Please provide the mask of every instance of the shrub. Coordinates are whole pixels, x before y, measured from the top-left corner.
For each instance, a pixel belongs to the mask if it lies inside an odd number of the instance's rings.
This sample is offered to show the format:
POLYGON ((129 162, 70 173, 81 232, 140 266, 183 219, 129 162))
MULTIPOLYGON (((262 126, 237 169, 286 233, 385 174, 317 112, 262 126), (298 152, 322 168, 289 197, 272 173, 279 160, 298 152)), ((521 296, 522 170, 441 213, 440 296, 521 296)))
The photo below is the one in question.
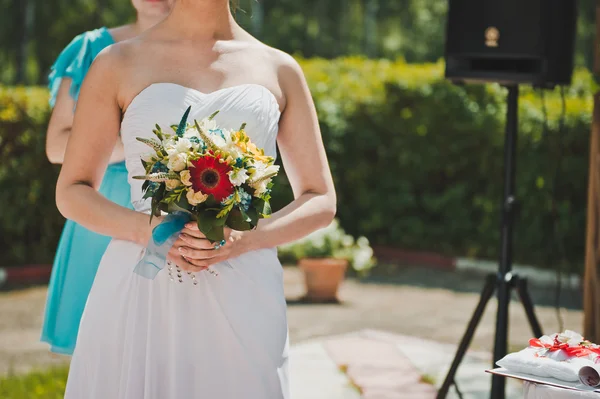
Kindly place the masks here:
MULTIPOLYGON (((418 250, 431 250, 446 254, 496 258, 499 250, 499 219, 502 191, 503 146, 506 91, 497 85, 453 85, 443 79, 443 64, 408 64, 402 61, 370 60, 359 58, 343 58, 338 60, 300 59, 316 103, 338 195, 338 216, 344 229, 353 236, 367 236, 374 245, 385 245, 418 250)), ((564 126, 560 125, 561 101, 558 91, 545 93, 547 129, 540 95, 530 88, 521 88, 517 167, 517 192, 521 207, 516 226, 515 261, 544 265, 561 258, 552 228, 552 215, 557 214, 559 242, 564 242, 564 253, 571 264, 580 265, 583 258, 589 134, 591 121, 593 79, 586 70, 575 73, 573 85, 567 89, 564 126)), ((58 170, 46 161, 43 146, 48 113, 45 89, 0 88, 0 150, 4 160, 0 167, 1 203, 5 208, 0 226, 4 252, 0 260, 4 264, 51 261, 62 223, 54 204, 54 187, 58 170)), ((283 173, 276 183, 272 204, 277 210, 293 198, 288 183, 283 173)))
POLYGON ((357 239, 347 234, 340 226, 338 221, 334 220, 329 226, 320 230, 316 231, 300 240, 279 247, 278 255, 282 262, 287 262, 294 263, 304 258, 330 258, 343 259, 347 260, 355 272, 360 275, 366 275, 375 265, 375 260, 373 256, 373 250, 370 245, 368 239, 364 236, 357 239))
POLYGON ((2 160, 0 164, 0 203, 2 207, 0 223, 0 245, 2 249, 0 256, 0 265, 45 262, 51 263, 64 220, 56 209, 54 191, 59 169, 48 162, 45 153, 45 130, 49 115, 47 90, 40 88, 8 88, 0 86, 0 156, 2 160))
MULTIPOLYGON (((489 258, 498 257, 506 91, 497 85, 481 85, 455 86, 442 79, 444 64, 410 65, 401 61, 393 62, 352 58, 332 61, 306 60, 302 62, 316 102, 338 194, 338 214, 344 228, 352 235, 366 235, 375 244, 422 250, 432 250, 450 255, 465 255, 489 258)), ((522 205, 516 228, 516 260, 543 265, 560 257, 551 227, 552 195, 554 191, 559 233, 563 237, 566 257, 574 264, 580 264, 583 257, 589 133, 592 103, 590 74, 583 70, 576 73, 573 84, 566 93, 566 116, 564 126, 559 130, 561 100, 556 91, 544 94, 549 124, 545 133, 540 96, 530 88, 524 88, 521 93, 517 169, 517 193, 522 205), (553 178, 558 165, 558 179, 553 178)))

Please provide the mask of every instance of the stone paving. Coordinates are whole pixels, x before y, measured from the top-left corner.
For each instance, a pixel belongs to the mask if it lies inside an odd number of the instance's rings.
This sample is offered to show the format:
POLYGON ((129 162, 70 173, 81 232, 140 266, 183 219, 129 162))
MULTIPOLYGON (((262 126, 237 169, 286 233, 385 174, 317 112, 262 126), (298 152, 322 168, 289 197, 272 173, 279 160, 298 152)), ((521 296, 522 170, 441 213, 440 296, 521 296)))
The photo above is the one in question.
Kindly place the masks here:
MULTIPOLYGON (((365 398, 389 399, 394 398, 434 398, 434 390, 425 382, 441 383, 454 354, 455 348, 478 300, 482 279, 445 271, 411 268, 399 272, 392 278, 362 282, 351 280, 345 282, 340 292, 341 304, 308 305, 298 299, 303 293, 302 276, 296 268, 286 268, 284 273, 292 347, 291 357, 293 399, 357 399, 362 397, 352 383, 362 386, 365 398), (394 396, 401 389, 400 369, 407 374, 406 380, 423 389, 422 396, 394 396), (385 368, 377 363, 376 353, 386 353, 385 368), (390 388, 386 393, 376 391, 383 386, 390 388), (378 380, 386 372, 390 378, 378 380), (347 376, 339 369, 346 369, 347 376)), ((0 375, 13 371, 20 372, 66 362, 66 358, 48 353, 46 346, 38 342, 46 291, 45 286, 0 293, 0 375)), ((458 382, 465 398, 483 399, 488 397, 489 377, 483 371, 491 365, 490 353, 494 330, 495 304, 492 300, 473 341, 472 350, 459 370, 458 382)), ((539 319, 546 333, 559 330, 559 322, 553 304, 553 290, 546 287, 532 289, 539 319)), ((510 330, 510 348, 514 350, 522 348, 531 335, 524 313, 515 301, 511 307, 510 330)), ((582 313, 578 308, 579 290, 575 287, 562 295, 564 305, 568 307, 560 312, 565 327, 581 331, 582 313)), ((520 384, 510 382, 509 398, 520 398, 520 384)))

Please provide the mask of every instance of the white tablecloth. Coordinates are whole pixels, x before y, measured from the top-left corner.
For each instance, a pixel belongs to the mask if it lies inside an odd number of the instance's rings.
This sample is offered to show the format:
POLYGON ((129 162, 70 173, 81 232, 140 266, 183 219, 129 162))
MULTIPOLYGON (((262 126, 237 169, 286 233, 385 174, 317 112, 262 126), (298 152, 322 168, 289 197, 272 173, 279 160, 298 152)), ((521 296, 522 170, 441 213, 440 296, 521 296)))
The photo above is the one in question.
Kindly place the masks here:
POLYGON ((590 392, 583 392, 559 388, 543 385, 539 385, 531 383, 525 383, 524 388, 524 399, 600 399, 600 393, 590 392))

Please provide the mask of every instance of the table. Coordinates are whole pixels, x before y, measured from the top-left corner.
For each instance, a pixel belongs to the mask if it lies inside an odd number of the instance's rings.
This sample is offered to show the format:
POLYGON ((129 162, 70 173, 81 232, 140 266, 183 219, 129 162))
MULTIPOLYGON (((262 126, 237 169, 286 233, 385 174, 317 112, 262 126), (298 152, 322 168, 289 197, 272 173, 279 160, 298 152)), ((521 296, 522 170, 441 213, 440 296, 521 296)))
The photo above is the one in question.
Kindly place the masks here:
POLYGON ((549 385, 542 385, 526 382, 524 385, 524 399, 600 399, 600 393, 590 392, 584 392, 548 386, 549 385))

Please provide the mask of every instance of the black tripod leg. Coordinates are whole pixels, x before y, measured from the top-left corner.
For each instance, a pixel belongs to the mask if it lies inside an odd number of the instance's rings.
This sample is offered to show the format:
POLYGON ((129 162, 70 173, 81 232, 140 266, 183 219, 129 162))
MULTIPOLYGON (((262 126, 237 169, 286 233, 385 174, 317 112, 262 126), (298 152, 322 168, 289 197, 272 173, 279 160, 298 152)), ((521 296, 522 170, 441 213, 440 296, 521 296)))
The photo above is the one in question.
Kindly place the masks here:
POLYGON ((516 288, 522 304, 525 310, 528 320, 533 332, 534 337, 538 338, 543 335, 541 327, 539 322, 535 314, 534 307, 533 303, 529 294, 527 282, 526 278, 517 278, 516 284, 516 288))
POLYGON ((487 277, 485 285, 480 296, 480 300, 469 323, 466 331, 461 341, 449 371, 436 397, 438 399, 445 399, 451 386, 456 381, 454 381, 457 370, 464 357, 483 314, 486 306, 494 293, 496 286, 497 277, 495 274, 491 274, 487 277))

